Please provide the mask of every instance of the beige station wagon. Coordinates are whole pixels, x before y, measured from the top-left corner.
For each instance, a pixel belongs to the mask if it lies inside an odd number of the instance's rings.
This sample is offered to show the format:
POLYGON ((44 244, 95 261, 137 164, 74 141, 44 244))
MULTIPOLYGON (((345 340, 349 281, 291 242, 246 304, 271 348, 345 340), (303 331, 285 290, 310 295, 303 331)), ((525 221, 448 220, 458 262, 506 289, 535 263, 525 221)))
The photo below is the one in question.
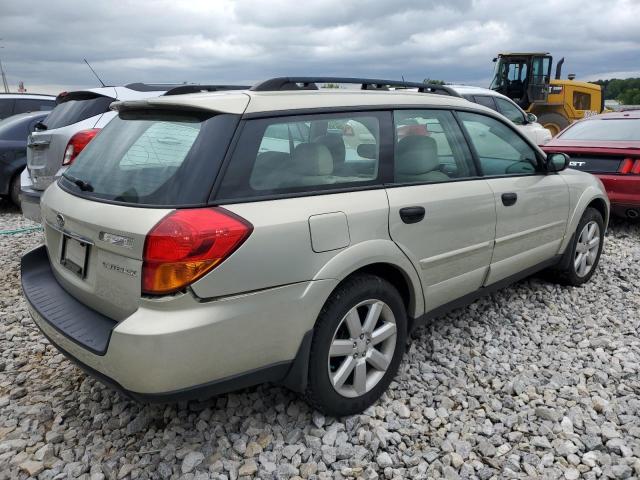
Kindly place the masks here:
POLYGON ((204 397, 264 382, 277 382, 303 394, 314 407, 334 416, 362 411, 382 394, 397 372, 410 332, 424 321, 545 268, 560 282, 576 286, 588 281, 597 268, 610 206, 602 184, 594 176, 567 168, 565 154, 546 155, 498 113, 463 99, 447 87, 378 80, 304 77, 271 79, 244 91, 159 97, 113 104, 118 114, 83 151, 61 179, 47 189, 41 201, 46 244, 27 253, 22 260, 22 284, 33 318, 44 334, 62 353, 108 384, 142 401, 204 397), (319 90, 316 83, 356 84, 359 88, 319 90))

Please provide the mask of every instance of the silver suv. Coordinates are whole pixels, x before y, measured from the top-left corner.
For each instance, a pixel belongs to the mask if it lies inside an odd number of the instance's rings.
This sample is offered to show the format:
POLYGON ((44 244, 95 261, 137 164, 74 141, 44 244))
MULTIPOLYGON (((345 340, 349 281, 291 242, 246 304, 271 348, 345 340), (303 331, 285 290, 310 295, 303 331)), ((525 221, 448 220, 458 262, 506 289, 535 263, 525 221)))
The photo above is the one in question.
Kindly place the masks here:
POLYGON ((384 392, 398 369, 410 331, 429 319, 544 268, 559 282, 577 286, 589 280, 597 267, 610 205, 601 183, 589 174, 567 169, 565 154, 546 155, 495 111, 450 95, 447 87, 420 85, 420 92, 383 90, 394 81, 323 78, 277 78, 240 92, 194 94, 117 103, 118 116, 87 146, 63 177, 46 191, 41 202, 46 243, 22 258, 22 286, 36 324, 60 351, 105 382, 140 400, 166 400, 206 396, 263 382, 278 382, 304 394, 313 406, 329 414, 342 415, 364 410, 384 392), (315 83, 360 83, 362 89, 317 90, 315 83), (362 141, 344 140, 357 132, 362 141))
POLYGON ((20 179, 21 185, 22 212, 25 217, 40 223, 40 199, 43 192, 69 166, 86 146, 116 114, 108 108, 115 101, 135 100, 164 95, 174 95, 197 92, 203 90, 211 91, 244 88, 221 85, 167 84, 131 83, 125 86, 107 86, 98 88, 60 93, 56 99, 55 107, 45 120, 36 125, 36 130, 29 136, 27 144, 27 168, 23 171, 20 179))

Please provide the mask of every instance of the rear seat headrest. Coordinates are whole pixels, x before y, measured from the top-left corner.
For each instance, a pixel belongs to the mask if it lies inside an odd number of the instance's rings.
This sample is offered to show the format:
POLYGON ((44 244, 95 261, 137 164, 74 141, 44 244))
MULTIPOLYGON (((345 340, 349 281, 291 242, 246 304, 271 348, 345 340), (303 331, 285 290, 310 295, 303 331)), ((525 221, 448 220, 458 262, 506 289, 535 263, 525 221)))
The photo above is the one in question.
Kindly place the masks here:
POLYGON ((333 133, 329 133, 319 137, 314 142, 327 146, 334 160, 334 164, 339 165, 343 164, 345 161, 346 153, 346 149, 343 138, 341 134, 333 133))
POLYGON ((317 143, 303 143, 296 146, 293 153, 293 167, 296 173, 305 176, 311 176, 332 175, 334 166, 331 153, 326 145, 317 143))

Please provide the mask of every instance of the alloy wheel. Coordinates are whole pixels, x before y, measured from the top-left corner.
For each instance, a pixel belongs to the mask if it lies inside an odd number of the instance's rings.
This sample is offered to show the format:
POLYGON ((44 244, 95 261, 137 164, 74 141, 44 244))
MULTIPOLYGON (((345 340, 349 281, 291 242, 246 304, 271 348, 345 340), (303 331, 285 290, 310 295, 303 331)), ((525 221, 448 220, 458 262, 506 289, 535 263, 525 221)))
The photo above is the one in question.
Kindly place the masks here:
POLYGON ((579 277, 584 277, 591 271, 596 261, 599 249, 600 239, 600 228, 596 221, 591 221, 584 226, 579 235, 575 250, 574 265, 576 273, 579 277))
POLYGON ((381 300, 370 299, 359 303, 348 311, 335 330, 329 352, 328 363, 328 372, 330 380, 337 393, 345 397, 353 398, 363 395, 375 387, 383 377, 392 361, 396 347, 397 335, 396 319, 390 307, 381 300))

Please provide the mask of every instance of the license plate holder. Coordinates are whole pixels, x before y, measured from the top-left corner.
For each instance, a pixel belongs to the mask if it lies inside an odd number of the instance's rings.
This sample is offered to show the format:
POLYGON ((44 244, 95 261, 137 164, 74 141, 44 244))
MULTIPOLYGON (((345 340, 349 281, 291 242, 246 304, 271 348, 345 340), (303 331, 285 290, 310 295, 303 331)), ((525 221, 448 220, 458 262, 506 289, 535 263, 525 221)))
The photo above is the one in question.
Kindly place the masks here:
POLYGON ((88 255, 90 244, 81 241, 67 235, 63 235, 62 252, 60 261, 61 265, 69 270, 81 278, 84 279, 86 275, 86 271, 88 255))

